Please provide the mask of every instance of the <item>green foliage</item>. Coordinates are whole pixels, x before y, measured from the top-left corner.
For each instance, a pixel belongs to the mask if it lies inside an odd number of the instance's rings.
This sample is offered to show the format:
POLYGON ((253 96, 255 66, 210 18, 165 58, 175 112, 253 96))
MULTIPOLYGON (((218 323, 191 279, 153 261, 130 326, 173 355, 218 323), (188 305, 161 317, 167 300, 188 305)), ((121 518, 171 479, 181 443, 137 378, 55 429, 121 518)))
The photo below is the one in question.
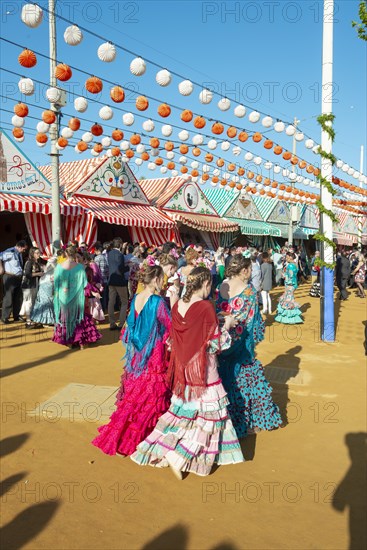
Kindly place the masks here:
POLYGON ((352 27, 357 29, 357 34, 359 38, 365 41, 367 41, 367 5, 366 0, 362 0, 359 5, 359 16, 360 22, 352 21, 352 27))

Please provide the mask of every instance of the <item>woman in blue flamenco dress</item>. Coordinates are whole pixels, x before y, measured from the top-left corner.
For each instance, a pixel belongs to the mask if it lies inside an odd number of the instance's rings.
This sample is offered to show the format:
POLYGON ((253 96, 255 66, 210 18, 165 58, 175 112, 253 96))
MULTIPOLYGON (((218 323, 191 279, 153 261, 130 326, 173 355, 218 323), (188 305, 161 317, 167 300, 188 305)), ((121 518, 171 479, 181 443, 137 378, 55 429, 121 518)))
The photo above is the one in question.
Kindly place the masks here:
POLYGON ((230 402, 228 408, 238 439, 263 430, 272 430, 282 426, 282 421, 278 406, 272 400, 272 389, 265 377, 263 366, 255 357, 255 347, 257 343, 264 339, 264 322, 261 316, 258 303, 258 294, 254 287, 248 282, 251 276, 251 260, 239 255, 235 255, 226 270, 227 279, 223 282, 219 290, 217 300, 217 315, 234 315, 238 322, 237 326, 231 330, 232 344, 230 348, 222 351, 219 357, 219 372, 230 402))
POLYGON ((294 290, 298 288, 297 277, 298 268, 295 263, 295 254, 289 251, 286 256, 286 261, 287 263, 285 273, 285 291, 279 300, 275 321, 284 324, 294 324, 303 323, 303 320, 301 316, 300 305, 294 300, 294 290))

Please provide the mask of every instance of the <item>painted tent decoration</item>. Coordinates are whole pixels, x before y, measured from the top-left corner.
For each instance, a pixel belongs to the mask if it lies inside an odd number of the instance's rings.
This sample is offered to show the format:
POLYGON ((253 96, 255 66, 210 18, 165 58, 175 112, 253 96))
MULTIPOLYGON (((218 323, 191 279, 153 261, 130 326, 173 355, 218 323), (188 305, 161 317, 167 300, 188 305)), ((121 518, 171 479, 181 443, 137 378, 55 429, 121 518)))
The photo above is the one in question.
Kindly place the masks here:
POLYGON ((128 164, 124 162, 118 157, 106 157, 96 170, 75 190, 76 194, 93 198, 108 199, 119 201, 149 205, 149 202, 128 164))
POLYGON ((300 226, 302 227, 309 228, 317 230, 319 228, 319 224, 315 213, 315 207, 314 207, 310 205, 306 205, 302 215, 301 214, 300 222, 300 226))
POLYGON ((345 233, 352 234, 358 234, 358 228, 352 216, 348 215, 345 220, 344 224, 343 225, 343 230, 345 233))
POLYGON ((225 216, 229 218, 240 218, 248 220, 253 220, 262 221, 262 218, 258 210, 251 197, 245 196, 240 196, 234 205, 229 210, 225 212, 225 216))
POLYGON ((166 210, 169 210, 179 212, 185 212, 197 214, 218 216, 218 214, 204 194, 200 189, 195 182, 189 181, 180 187, 162 207, 166 210))
POLYGON ((285 223, 289 223, 290 217, 290 212, 287 206, 283 201, 279 201, 274 208, 267 219, 267 222, 282 223, 287 224, 285 223))
POLYGON ((333 233, 337 233, 339 234, 343 233, 343 229, 340 223, 340 221, 333 223, 333 233))
POLYGON ((18 147, 5 132, 1 128, 0 133, 0 192, 31 196, 46 197, 51 197, 51 184, 35 165, 18 147))

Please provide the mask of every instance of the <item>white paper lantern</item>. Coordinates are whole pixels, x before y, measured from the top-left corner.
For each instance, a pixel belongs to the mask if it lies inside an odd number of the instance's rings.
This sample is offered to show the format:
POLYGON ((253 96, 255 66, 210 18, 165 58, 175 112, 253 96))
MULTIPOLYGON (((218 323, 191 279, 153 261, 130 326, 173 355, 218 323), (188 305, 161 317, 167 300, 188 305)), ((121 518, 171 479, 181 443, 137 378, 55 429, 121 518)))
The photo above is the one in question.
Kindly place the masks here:
POLYGON ((111 43, 107 42, 102 44, 98 47, 97 54, 99 59, 104 62, 111 62, 115 60, 116 56, 116 49, 114 45, 111 43))
POLYGON ((202 171, 205 173, 209 173, 211 169, 211 167, 209 165, 205 164, 202 167, 202 171))
POLYGON ((155 170, 157 165, 155 163, 151 162, 149 162, 147 166, 149 170, 155 170))
POLYGON ((183 165, 185 165, 187 162, 187 157, 185 156, 181 156, 179 159, 179 163, 183 165))
POLYGON ((136 146, 136 152, 139 154, 143 154, 141 153, 145 152, 146 148, 144 144, 141 143, 136 146))
POLYGON ((175 158, 175 153, 172 151, 167 151, 166 154, 167 159, 172 160, 175 158))
POLYGON ((359 172, 355 170, 353 174, 353 176, 355 179, 359 179, 360 175, 361 175, 360 172, 359 172))
POLYGON ((76 153, 81 154, 82 152, 82 150, 81 152, 76 144, 74 148, 74 149, 76 153))
POLYGON ((93 134, 90 132, 85 132, 82 136, 82 141, 89 143, 93 141, 93 134))
POLYGON ((178 86, 179 91, 181 95, 185 96, 189 96, 192 92, 194 87, 191 81, 189 80, 185 80, 181 82, 180 82, 178 86))
POLYGON ((23 6, 21 13, 21 21, 31 28, 37 28, 41 24, 43 17, 43 11, 38 5, 34 4, 27 4, 23 6))
POLYGON ((33 94, 34 92, 34 85, 33 81, 29 78, 21 78, 18 84, 19 91, 23 94, 28 96, 33 94))
MULTIPOLYGON (((41 143, 37 142, 37 145, 40 147, 45 147, 47 143, 41 143)), ((79 150, 78 152, 80 152, 79 150)))
POLYGON ((278 173, 277 174, 281 172, 281 167, 278 165, 274 165, 274 169, 273 167, 274 173, 278 173))
POLYGON ((287 126, 286 130, 286 134, 289 136, 293 136, 295 134, 296 130, 294 126, 292 125, 288 125, 290 126, 287 126))
POLYGON ((314 146, 314 141, 311 139, 307 139, 305 142, 305 147, 308 149, 312 149, 314 146))
POLYGON ((46 97, 50 103, 56 103, 60 100, 61 96, 61 92, 58 88, 54 87, 51 87, 46 90, 46 97))
POLYGON ((129 162, 129 158, 124 154, 123 153, 121 157, 120 157, 122 162, 124 163, 128 163, 129 162))
POLYGON ((264 164, 264 168, 267 170, 270 170, 272 167, 273 166, 272 162, 268 161, 267 160, 264 164))
POLYGON ((124 113, 122 117, 123 122, 126 126, 130 126, 134 124, 135 119, 133 114, 131 113, 124 113))
POLYGON ((257 189, 260 190, 263 188, 263 184, 259 183, 257 186, 257 189))
POLYGON ((167 169, 168 170, 166 166, 161 166, 160 168, 160 172, 163 174, 167 173, 167 169))
POLYGON ((83 35, 81 30, 76 25, 72 25, 67 27, 64 33, 64 39, 67 44, 71 46, 76 46, 80 44, 83 39, 83 35))
POLYGON ((297 178, 297 174, 293 172, 292 171, 289 175, 289 179, 292 181, 296 181, 297 178))
POLYGON ((249 187, 253 189, 254 188, 256 187, 256 183, 255 182, 251 180, 250 182, 249 180, 249 187))
POLYGON ((120 148, 122 151, 126 151, 127 150, 130 148, 130 144, 129 141, 125 140, 123 140, 120 144, 120 148))
POLYGON ((261 116, 259 112, 255 111, 252 111, 249 115, 249 121, 253 123, 255 123, 259 121, 261 116))
POLYGON ((191 166, 193 169, 197 169, 199 166, 199 162, 195 160, 191 162, 191 166))
POLYGON ((251 161, 253 159, 254 155, 252 153, 248 152, 246 152, 244 156, 245 160, 247 161, 251 161))
POLYGON ((172 170, 171 173, 172 177, 174 177, 178 176, 178 171, 176 170, 172 170))
POLYGON ((204 142, 204 137, 200 134, 195 134, 197 135, 193 136, 192 141, 194 145, 202 145, 204 142))
POLYGON ((319 154, 319 147, 320 147, 319 145, 315 145, 312 149, 312 152, 315 154, 319 154))
POLYGON ((283 132, 285 130, 285 126, 284 122, 280 121, 277 121, 274 125, 274 130, 279 133, 283 132))
POLYGON ((303 185, 307 187, 311 182, 308 178, 305 178, 303 182, 303 185))
POLYGON ((74 101, 74 107, 76 111, 83 113, 87 110, 88 106, 88 102, 86 98, 82 97, 77 97, 74 101))
POLYGON ((217 182, 214 182, 212 181, 210 182, 211 186, 216 187, 217 186, 217 182))
POLYGON ((57 142, 56 145, 56 149, 61 151, 65 149, 65 147, 60 146, 57 142))
POLYGON ((314 188, 315 186, 315 182, 311 180, 310 181, 310 187, 314 188))
POLYGON ((110 149, 108 149, 106 153, 106 156, 111 158, 112 156, 112 150, 110 149))
POLYGON ((304 177, 300 175, 297 175, 296 178, 296 182, 299 183, 303 183, 304 177))
POLYGON ((214 150, 216 149, 217 145, 217 141, 215 139, 211 139, 211 141, 210 139, 207 145, 209 149, 214 150))
POLYGON ((301 132, 297 132, 295 135, 295 140, 299 142, 304 140, 304 134, 301 132))
POLYGON ((61 136, 65 138, 66 139, 70 139, 72 138, 74 134, 73 130, 68 127, 64 127, 61 132, 61 136))
POLYGON ((160 151, 159 150, 158 148, 152 148, 149 152, 151 156, 159 156, 160 151))
POLYGON ((282 174, 284 177, 288 177, 289 173, 290 173, 288 169, 287 168, 283 168, 282 173, 282 174))
POLYGON ((159 71, 158 71, 156 75, 156 81, 159 85, 164 87, 169 85, 171 82, 172 78, 171 74, 168 70, 164 69, 159 71))
POLYGON ((108 136, 106 136, 102 138, 101 141, 102 146, 106 148, 111 146, 112 142, 112 139, 108 136))
POLYGON ((218 177, 220 174, 220 170, 217 168, 216 167, 213 171, 213 176, 214 176, 218 177))
POLYGON ((260 165, 262 162, 262 158, 259 156, 255 156, 257 157, 254 157, 253 161, 256 165, 260 165))
POLYGON ((153 131, 155 129, 155 125, 154 122, 150 119, 143 121, 142 127, 144 131, 149 132, 153 131))
POLYGON ((233 155, 238 156, 241 154, 241 148, 238 146, 234 146, 236 147, 233 147, 232 151, 233 155))
POLYGON ((24 118, 17 115, 13 115, 12 119, 12 125, 15 127, 20 128, 24 126, 24 118))
POLYGON ((212 101, 213 97, 213 92, 207 89, 204 89, 200 92, 199 97, 199 101, 203 104, 208 104, 212 101))
POLYGON ((99 156, 99 153, 93 149, 90 150, 92 156, 97 157, 99 156))
POLYGON ((146 71, 146 62, 140 57, 136 57, 138 58, 133 59, 130 64, 130 70, 133 75, 138 76, 142 76, 146 71))
POLYGON ((46 133, 49 131, 50 125, 42 121, 38 122, 38 123, 36 127, 37 128, 37 132, 42 133, 46 133))
POLYGON ((168 137, 172 134, 173 130, 172 126, 170 125, 163 125, 161 129, 162 135, 166 137, 168 137))
POLYGON ((272 117, 268 116, 265 116, 262 120, 262 124, 265 128, 269 128, 273 125, 273 121, 272 117))
POLYGON ((354 172, 354 170, 351 166, 348 170, 347 174, 348 172, 348 176, 349 174, 351 176, 354 172))
POLYGON ((108 120, 112 119, 114 114, 112 108, 108 106, 103 106, 99 111, 99 117, 103 120, 108 120))
POLYGON ((221 98, 218 103, 218 106, 221 111, 226 111, 230 109, 231 103, 229 99, 227 98, 221 98))
POLYGON ((231 146, 230 142, 226 141, 225 141, 221 143, 221 148, 223 151, 227 151, 229 150, 231 146))
POLYGON ((223 179, 227 180, 231 179, 231 174, 227 172, 224 172, 222 176, 223 178, 223 179))
POLYGON ((243 118, 245 116, 246 112, 246 107, 242 105, 237 105, 234 110, 234 112, 235 116, 239 118, 243 118))
POLYGON ((137 158, 135 159, 135 163, 137 166, 141 166, 143 163, 143 159, 139 158, 137 158))
POLYGON ((189 139, 189 135, 188 131, 184 130, 183 130, 179 132, 178 136, 181 141, 185 141, 189 139))

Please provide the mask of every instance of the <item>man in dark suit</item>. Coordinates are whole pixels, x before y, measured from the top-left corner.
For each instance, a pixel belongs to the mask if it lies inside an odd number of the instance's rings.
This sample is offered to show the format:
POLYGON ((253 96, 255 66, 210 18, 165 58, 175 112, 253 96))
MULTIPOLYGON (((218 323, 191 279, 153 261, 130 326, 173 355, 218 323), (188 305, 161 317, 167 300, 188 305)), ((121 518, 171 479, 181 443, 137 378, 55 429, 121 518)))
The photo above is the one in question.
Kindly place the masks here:
POLYGON ((125 273, 129 268, 125 266, 123 253, 121 253, 122 239, 118 238, 115 238, 112 243, 112 249, 107 254, 109 273, 108 285, 109 289, 108 314, 109 316, 110 330, 117 330, 121 328, 125 321, 128 302, 128 282, 125 277, 125 273), (114 308, 118 294, 121 304, 119 318, 119 326, 116 325, 114 315, 114 308))
POLYGON ((336 283, 340 292, 340 300, 348 300, 348 294, 346 289, 347 285, 350 275, 351 271, 351 267, 350 262, 343 249, 337 257, 336 266, 336 283))

